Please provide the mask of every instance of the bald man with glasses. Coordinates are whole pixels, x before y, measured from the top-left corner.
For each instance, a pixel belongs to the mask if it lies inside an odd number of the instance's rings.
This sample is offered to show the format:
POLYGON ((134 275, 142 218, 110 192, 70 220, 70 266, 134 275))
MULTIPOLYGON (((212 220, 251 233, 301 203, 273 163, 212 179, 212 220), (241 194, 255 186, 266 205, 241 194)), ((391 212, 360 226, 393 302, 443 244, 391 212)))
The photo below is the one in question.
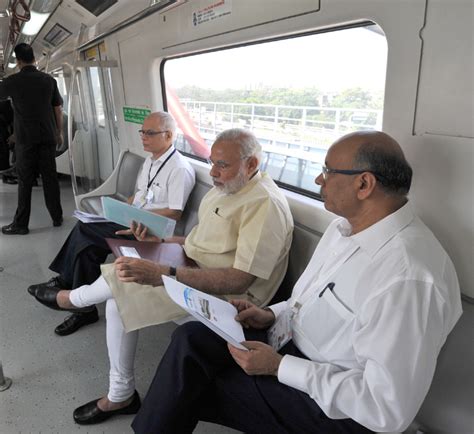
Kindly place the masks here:
MULTIPOLYGON (((193 169, 183 156, 174 148, 173 143, 176 133, 176 125, 174 119, 167 112, 155 112, 145 118, 140 134, 144 151, 151 153, 145 160, 137 179, 135 195, 127 199, 129 204, 175 220, 179 220, 195 183, 195 174, 193 169)), ((111 252, 104 238, 115 238, 134 239, 132 232, 123 226, 111 222, 103 223, 83 223, 79 221, 73 229, 56 257, 48 268, 59 274, 47 282, 33 285, 28 288, 28 292, 34 296, 39 289, 56 287, 73 289, 94 282, 100 275, 100 266, 111 252)), ((64 336, 73 333, 83 326, 98 321, 98 313, 95 305, 69 315, 55 330, 56 335, 64 336)))

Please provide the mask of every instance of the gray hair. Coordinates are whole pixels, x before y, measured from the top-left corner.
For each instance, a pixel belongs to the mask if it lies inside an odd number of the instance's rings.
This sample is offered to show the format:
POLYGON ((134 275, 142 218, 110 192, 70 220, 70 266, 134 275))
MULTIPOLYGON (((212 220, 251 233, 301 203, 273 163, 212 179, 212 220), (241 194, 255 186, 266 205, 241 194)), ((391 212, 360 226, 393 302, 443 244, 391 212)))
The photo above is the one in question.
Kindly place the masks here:
POLYGON ((254 157, 258 160, 258 164, 260 164, 262 157, 262 148, 256 137, 253 132, 242 128, 232 128, 222 132, 216 137, 215 142, 222 141, 228 141, 237 142, 240 147, 240 153, 242 158, 250 157, 254 157))
POLYGON ((167 112, 162 111, 158 111, 150 114, 150 116, 152 116, 156 117, 160 120, 162 127, 162 129, 166 131, 170 131, 172 134, 172 138, 173 142, 175 140, 177 135, 176 130, 176 123, 173 117, 167 112))
POLYGON ((373 173, 380 185, 382 189, 386 194, 402 196, 406 196, 410 189, 412 177, 412 169, 402 152, 397 152, 392 149, 385 149, 381 146, 374 144, 363 144, 357 151, 354 158, 354 168, 362 168, 373 173))

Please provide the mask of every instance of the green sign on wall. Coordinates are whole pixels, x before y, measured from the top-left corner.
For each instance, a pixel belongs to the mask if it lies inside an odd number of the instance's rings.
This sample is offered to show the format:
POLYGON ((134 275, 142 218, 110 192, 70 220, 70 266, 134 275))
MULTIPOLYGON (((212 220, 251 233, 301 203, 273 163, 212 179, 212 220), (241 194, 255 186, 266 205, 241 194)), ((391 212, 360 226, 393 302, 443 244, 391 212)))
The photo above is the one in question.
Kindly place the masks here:
POLYGON ((144 120, 151 112, 150 109, 137 108, 133 107, 128 107, 124 106, 123 109, 124 119, 126 122, 130 122, 142 125, 144 120))

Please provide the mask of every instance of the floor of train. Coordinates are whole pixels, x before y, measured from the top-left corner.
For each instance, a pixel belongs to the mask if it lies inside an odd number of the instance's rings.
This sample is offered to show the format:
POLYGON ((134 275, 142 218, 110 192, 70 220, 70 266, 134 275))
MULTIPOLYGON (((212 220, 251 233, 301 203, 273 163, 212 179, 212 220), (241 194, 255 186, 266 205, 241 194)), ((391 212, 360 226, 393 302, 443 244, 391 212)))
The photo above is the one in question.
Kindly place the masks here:
MULTIPOLYGON (((69 180, 64 177, 61 181, 61 193, 65 219, 62 227, 52 227, 52 222, 44 204, 42 187, 33 188, 32 209, 28 235, 7 236, 0 233, 0 358, 6 376, 14 380, 11 388, 0 393, 0 434, 37 433, 65 433, 80 432, 92 434, 105 433, 130 433, 131 416, 119 416, 99 425, 81 426, 75 424, 72 417, 73 409, 105 393, 108 385, 108 363, 105 340, 104 306, 99 307, 100 321, 86 327, 67 337, 58 337, 52 330, 67 316, 63 313, 49 310, 38 303, 27 293, 27 287, 33 283, 45 281, 54 275, 48 270, 48 266, 77 220, 71 216, 75 206, 69 180)), ((166 324, 141 331, 136 359, 136 375, 137 389, 142 396, 146 393, 159 360, 167 346, 174 324, 166 324)), ((0 225, 10 224, 16 208, 17 192, 16 185, 0 184, 0 225)), ((211 424, 200 423, 195 433, 231 434, 237 431, 211 424)))

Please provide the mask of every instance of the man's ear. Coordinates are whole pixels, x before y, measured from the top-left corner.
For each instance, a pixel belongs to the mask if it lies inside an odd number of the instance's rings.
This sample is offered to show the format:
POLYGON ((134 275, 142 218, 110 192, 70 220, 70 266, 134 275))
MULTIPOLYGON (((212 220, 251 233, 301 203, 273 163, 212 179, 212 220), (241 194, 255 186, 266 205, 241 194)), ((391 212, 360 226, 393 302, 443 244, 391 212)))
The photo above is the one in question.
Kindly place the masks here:
POLYGON ((258 164, 258 159, 254 156, 252 156, 248 158, 247 162, 247 166, 249 175, 253 174, 258 168, 259 162, 258 164))
POLYGON ((364 200, 371 196, 376 186, 377 181, 375 177, 371 172, 365 172, 357 177, 358 187, 357 195, 359 200, 364 200))

